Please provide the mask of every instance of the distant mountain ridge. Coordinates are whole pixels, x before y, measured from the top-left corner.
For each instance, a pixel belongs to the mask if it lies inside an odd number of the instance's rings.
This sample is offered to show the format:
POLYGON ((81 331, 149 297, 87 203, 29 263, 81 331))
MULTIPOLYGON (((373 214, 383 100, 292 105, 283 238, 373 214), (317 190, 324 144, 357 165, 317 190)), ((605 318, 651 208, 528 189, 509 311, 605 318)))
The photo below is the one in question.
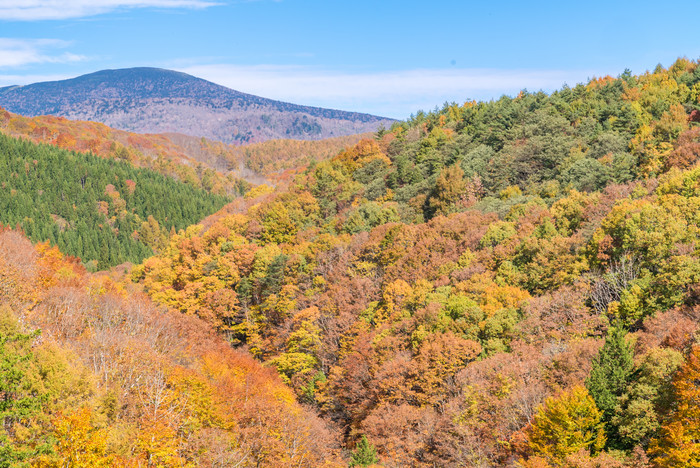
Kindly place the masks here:
POLYGON ((0 88, 0 105, 10 111, 28 116, 55 115, 72 119, 97 121, 118 129, 141 133, 176 132, 194 136, 201 136, 229 143, 250 143, 282 138, 313 140, 374 131, 381 126, 390 126, 393 120, 373 115, 292 104, 240 92, 184 73, 163 69, 143 67, 100 71, 66 80, 0 88))

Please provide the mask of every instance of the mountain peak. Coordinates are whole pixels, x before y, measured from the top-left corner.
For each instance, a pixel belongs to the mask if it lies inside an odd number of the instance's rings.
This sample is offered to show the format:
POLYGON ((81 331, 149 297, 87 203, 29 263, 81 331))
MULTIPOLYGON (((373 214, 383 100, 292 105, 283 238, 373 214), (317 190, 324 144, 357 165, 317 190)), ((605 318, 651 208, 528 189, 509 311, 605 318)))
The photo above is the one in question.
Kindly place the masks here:
POLYGON ((148 67, 103 70, 66 80, 37 83, 24 86, 0 88, 0 105, 10 111, 29 116, 48 114, 61 116, 73 119, 97 121, 122 130, 144 133, 178 132, 194 136, 201 136, 230 143, 249 143, 278 138, 317 139, 373 131, 382 125, 389 126, 394 121, 373 115, 298 105, 247 94, 177 71, 148 67))

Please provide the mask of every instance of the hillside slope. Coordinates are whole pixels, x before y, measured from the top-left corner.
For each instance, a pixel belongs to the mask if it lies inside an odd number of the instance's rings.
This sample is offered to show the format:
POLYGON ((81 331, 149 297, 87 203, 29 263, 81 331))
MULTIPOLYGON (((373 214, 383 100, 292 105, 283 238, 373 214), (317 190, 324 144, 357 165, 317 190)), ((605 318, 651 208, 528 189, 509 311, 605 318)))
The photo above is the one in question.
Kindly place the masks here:
POLYGON ((70 120, 62 117, 46 116, 27 117, 8 112, 0 107, 0 133, 15 137, 20 137, 38 143, 49 144, 63 149, 92 154, 105 158, 126 161, 137 167, 147 168, 215 194, 239 195, 252 183, 260 183, 264 178, 247 169, 242 155, 234 154, 234 147, 223 143, 181 134, 140 134, 118 130, 97 122, 70 120))
POLYGON ((97 121, 118 129, 140 133, 158 133, 173 132, 212 139, 228 143, 249 143, 281 138, 290 138, 311 140, 374 131, 381 125, 391 126, 392 120, 366 114, 303 106, 268 99, 240 92, 179 72, 154 68, 132 68, 130 69, 105 70, 66 80, 0 88, 0 105, 13 112, 29 116, 48 114, 62 116, 72 119, 97 121))
POLYGON ((323 417, 343 427, 343 445, 351 450, 365 435, 386 467, 521 466, 531 468, 604 466, 618 468, 696 466, 698 457, 697 379, 700 374, 700 111, 700 63, 681 59, 668 68, 637 76, 605 77, 551 93, 526 93, 489 102, 454 104, 405 122, 305 170, 286 188, 256 198, 173 237, 167 250, 132 269, 132 277, 157 302, 187 314, 197 315, 277 369, 301 401, 315 406, 323 417))
POLYGON ((115 129, 98 122, 70 120, 63 117, 47 116, 27 117, 0 109, 0 133, 28 139, 36 143, 44 143, 79 152, 88 152, 105 158, 125 160, 137 167, 147 168, 215 194, 232 195, 242 194, 253 184, 258 184, 285 177, 280 171, 299 167, 312 162, 330 158, 342 149, 353 145, 362 139, 370 137, 371 133, 357 134, 320 140, 295 140, 291 139, 273 140, 253 144, 233 145, 177 133, 157 134, 141 134, 115 129))
POLYGON ((121 287, 103 275, 89 275, 76 262, 44 244, 33 245, 18 232, 2 230, 0 236, 0 386, 2 390, 2 412, 0 416, 0 465, 43 467, 178 467, 193 466, 250 468, 254 467, 311 466, 338 468, 346 466, 330 432, 313 412, 294 401, 293 394, 272 370, 264 367, 245 352, 234 350, 199 319, 166 311, 142 295, 121 287))
POLYGON ((220 209, 230 198, 212 194, 147 169, 139 169, 124 161, 100 158, 89 153, 76 153, 48 145, 37 145, 27 141, 0 134, 0 224, 21 227, 33 241, 50 241, 67 254, 80 257, 83 261, 101 269, 127 261, 138 262, 160 248, 171 230, 183 229, 220 209))

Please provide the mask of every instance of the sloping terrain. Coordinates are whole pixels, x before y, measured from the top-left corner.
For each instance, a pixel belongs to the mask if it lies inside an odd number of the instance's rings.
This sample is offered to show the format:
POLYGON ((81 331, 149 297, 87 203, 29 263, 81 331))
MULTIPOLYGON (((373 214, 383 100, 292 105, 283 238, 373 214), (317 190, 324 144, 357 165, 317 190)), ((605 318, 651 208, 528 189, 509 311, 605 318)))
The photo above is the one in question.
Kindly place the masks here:
POLYGON ((346 466, 331 433, 312 411, 297 403, 290 391, 272 369, 265 368, 244 351, 233 350, 202 321, 157 307, 145 296, 114 283, 107 277, 88 274, 78 263, 45 244, 33 245, 18 232, 2 229, 0 235, 0 389, 2 393, 0 420, 0 462, 1 466, 63 467, 256 467, 313 466, 335 468, 346 466))
POLYGON ((63 149, 80 152, 89 152, 100 157, 126 161, 137 167, 147 168, 215 194, 235 195, 243 193, 251 183, 260 183, 266 179, 246 168, 246 162, 233 153, 234 147, 223 143, 179 134, 140 134, 114 129, 97 122, 78 121, 52 116, 27 117, 0 109, 0 133, 15 137, 20 137, 38 143, 49 144, 63 149))
POLYGON ((79 152, 89 152, 101 157, 125 160, 136 166, 150 169, 215 194, 241 195, 253 184, 258 184, 286 177, 280 172, 332 157, 344 148, 354 145, 362 139, 371 137, 371 133, 357 134, 320 140, 303 140, 283 139, 243 145, 230 145, 204 138, 175 133, 159 134, 141 134, 115 129, 97 122, 70 120, 63 117, 47 116, 27 117, 0 109, 0 133, 15 137, 25 138, 37 143, 44 143, 79 152))
POLYGON ((661 467, 698 466, 700 420, 697 416, 700 320, 700 65, 682 58, 668 68, 637 76, 606 77, 551 93, 526 93, 489 102, 451 105, 392 127, 328 160, 309 166, 285 188, 242 201, 235 207, 171 238, 170 247, 132 270, 132 277, 158 303, 205 320, 276 369, 301 401, 314 406, 325 420, 341 426, 344 446, 350 450, 366 438, 376 448, 381 464, 388 467, 661 467))
POLYGON ((83 261, 101 269, 127 261, 138 262, 160 248, 166 242, 169 232, 185 228, 218 210, 229 201, 228 197, 213 194, 148 169, 137 168, 125 161, 101 158, 89 153, 77 153, 49 145, 42 145, 0 134, 0 223, 14 227, 19 225, 33 241, 49 241, 68 254, 80 257, 83 261))
MULTIPOLYGON (((11 375, 25 375, 28 388, 2 387, 11 400, 0 433, 6 454, 33 460, 42 454, 66 464, 70 435, 84 427, 93 455, 166 465, 209 463, 211 453, 228 458, 217 463, 259 466, 322 466, 350 455, 363 466, 379 461, 384 467, 447 467, 612 468, 697 466, 700 455, 698 410, 700 365, 700 63, 681 58, 668 69, 596 79, 551 93, 525 93, 492 101, 449 105, 379 132, 332 157, 285 173, 290 183, 255 188, 197 224, 158 238, 148 222, 137 235, 159 240, 158 254, 129 269, 114 269, 108 274, 121 284, 89 284, 89 300, 71 290, 81 284, 82 266, 43 244, 33 252, 17 232, 0 235, 0 254, 13 266, 0 271, 0 295, 13 313, 0 315, 1 353, 11 375), (17 328, 25 322, 48 331, 47 337, 71 337, 63 343, 97 374, 97 396, 105 387, 113 392, 91 399, 68 390, 87 388, 79 379, 62 386, 43 368, 38 339, 36 360, 26 344, 37 337, 17 328), (298 400, 278 382, 258 385, 219 355, 188 354, 215 339, 193 332, 205 322, 231 345, 274 368, 298 400), (120 298, 140 287, 193 342, 175 349, 165 329, 153 330, 138 300, 112 306, 112 290, 120 298), (59 405, 67 397, 89 402, 80 414, 59 405), (142 353, 135 362, 121 344, 128 342, 142 353), (45 304, 37 304, 37 289, 51 286, 45 304), (246 393, 247 389, 270 390, 277 398, 246 393), (152 358, 158 372, 140 370, 152 358), (30 386, 44 382, 51 392, 30 386)), ((71 229, 71 201, 83 191, 37 189, 44 161, 19 143, 7 142, 19 156, 9 158, 3 187, 5 196, 37 200, 5 209, 21 221, 49 194, 61 211, 43 210, 57 231, 71 229)), ((100 228, 114 229, 146 183, 117 173, 118 181, 106 185, 96 207, 112 216, 100 228)), ((274 168, 274 162, 258 147, 248 153, 251 163, 274 168)), ((165 209, 166 197, 157 197, 143 213, 165 209)), ((84 168, 60 178, 83 184, 84 168)))
POLYGON ((75 119, 101 122, 111 127, 137 133, 158 133, 175 132, 230 143, 242 144, 282 138, 313 140, 373 131, 383 125, 387 127, 394 121, 372 115, 298 105, 268 99, 240 92, 179 72, 154 68, 133 68, 129 69, 105 70, 66 80, 0 88, 0 105, 13 112, 29 116, 49 114, 75 119))

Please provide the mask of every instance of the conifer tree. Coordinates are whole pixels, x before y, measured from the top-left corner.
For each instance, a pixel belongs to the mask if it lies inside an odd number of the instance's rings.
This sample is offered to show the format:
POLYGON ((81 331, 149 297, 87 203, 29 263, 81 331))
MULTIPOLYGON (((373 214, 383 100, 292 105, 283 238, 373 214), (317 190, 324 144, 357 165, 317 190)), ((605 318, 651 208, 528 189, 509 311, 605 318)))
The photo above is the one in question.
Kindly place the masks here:
POLYGON ((632 344, 626 338, 626 332, 622 327, 609 329, 605 342, 598 355, 593 361, 591 371, 586 382, 586 386, 597 406, 603 413, 603 421, 607 424, 608 446, 614 447, 620 444, 616 429, 610 423, 615 414, 615 408, 618 404, 618 399, 625 391, 632 375, 634 365, 632 344))
POLYGON ((365 435, 363 435, 355 450, 352 455, 349 467, 366 467, 378 463, 378 458, 376 453, 376 449, 367 439, 365 435))
POLYGON ((31 360, 31 341, 36 337, 37 333, 26 334, 19 332, 16 321, 9 310, 3 306, 0 310, 0 466, 16 466, 29 456, 34 455, 31 446, 15 445, 9 436, 8 429, 14 430, 15 426, 26 422, 36 413, 40 410, 44 395, 34 395, 29 392, 27 379, 25 377, 27 362, 31 360))

